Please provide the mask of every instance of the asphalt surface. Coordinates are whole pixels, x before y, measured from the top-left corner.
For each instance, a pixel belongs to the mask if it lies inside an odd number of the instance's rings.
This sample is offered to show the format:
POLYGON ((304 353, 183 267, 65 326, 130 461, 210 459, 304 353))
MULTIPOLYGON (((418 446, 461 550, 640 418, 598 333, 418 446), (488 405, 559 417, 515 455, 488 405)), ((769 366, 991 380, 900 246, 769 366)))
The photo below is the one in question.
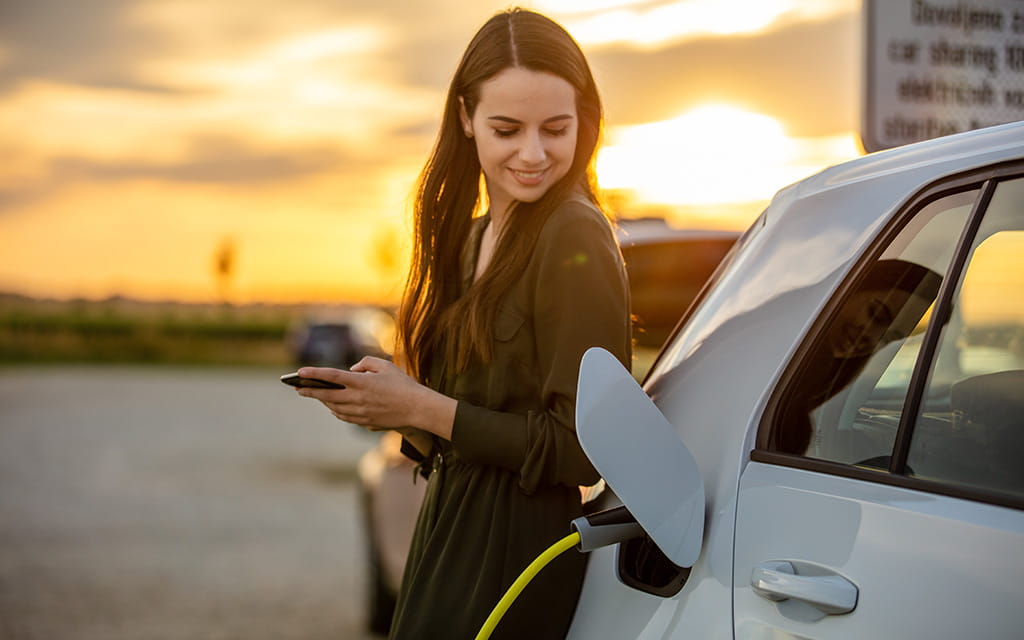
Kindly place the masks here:
POLYGON ((315 402, 300 398, 276 380, 281 371, 100 367, 1 368, 0 373, 0 638, 42 640, 201 640, 212 639, 279 640, 363 639, 365 559, 354 481, 354 464, 376 437, 334 419, 315 402))

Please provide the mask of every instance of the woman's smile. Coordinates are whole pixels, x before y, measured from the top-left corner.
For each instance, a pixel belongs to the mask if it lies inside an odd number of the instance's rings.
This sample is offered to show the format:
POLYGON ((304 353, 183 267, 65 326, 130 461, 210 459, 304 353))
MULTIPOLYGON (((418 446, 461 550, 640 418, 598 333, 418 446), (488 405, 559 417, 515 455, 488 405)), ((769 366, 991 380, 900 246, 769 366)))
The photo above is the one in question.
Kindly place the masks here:
POLYGON ((473 114, 467 113, 463 104, 462 123, 466 133, 474 139, 478 157, 485 179, 492 214, 500 218, 514 202, 535 202, 568 173, 575 156, 578 125, 575 88, 564 79, 554 74, 510 67, 481 84, 479 101, 473 114))
POLYGON ((511 169, 511 171, 516 179, 525 186, 535 186, 541 183, 547 171, 546 169, 530 171, 511 169))

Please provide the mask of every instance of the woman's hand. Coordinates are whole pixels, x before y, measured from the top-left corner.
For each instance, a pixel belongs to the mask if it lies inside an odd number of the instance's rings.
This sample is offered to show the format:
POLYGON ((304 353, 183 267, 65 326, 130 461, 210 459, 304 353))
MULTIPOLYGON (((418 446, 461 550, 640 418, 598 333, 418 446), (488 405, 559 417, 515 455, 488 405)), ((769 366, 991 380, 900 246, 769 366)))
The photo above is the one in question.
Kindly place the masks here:
POLYGON ((409 429, 425 431, 450 440, 457 402, 418 383, 391 362, 378 358, 366 356, 348 371, 330 368, 304 367, 299 370, 300 376, 320 379, 344 385, 345 389, 324 389, 305 387, 298 389, 298 395, 318 399, 340 420, 358 425, 372 431, 397 430, 408 436, 409 429))

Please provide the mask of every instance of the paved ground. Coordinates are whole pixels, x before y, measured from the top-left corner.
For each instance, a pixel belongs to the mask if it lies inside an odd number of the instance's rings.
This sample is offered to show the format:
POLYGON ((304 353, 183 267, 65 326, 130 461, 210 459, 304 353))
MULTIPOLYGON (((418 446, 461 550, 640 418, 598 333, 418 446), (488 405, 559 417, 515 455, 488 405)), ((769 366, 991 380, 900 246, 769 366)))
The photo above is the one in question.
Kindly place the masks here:
POLYGON ((279 371, 98 367, 17 369, 0 367, 0 635, 1 639, 64 640, 204 640, 208 639, 281 640, 362 639, 364 556, 352 478, 353 463, 375 437, 335 420, 326 411, 275 381, 279 371))

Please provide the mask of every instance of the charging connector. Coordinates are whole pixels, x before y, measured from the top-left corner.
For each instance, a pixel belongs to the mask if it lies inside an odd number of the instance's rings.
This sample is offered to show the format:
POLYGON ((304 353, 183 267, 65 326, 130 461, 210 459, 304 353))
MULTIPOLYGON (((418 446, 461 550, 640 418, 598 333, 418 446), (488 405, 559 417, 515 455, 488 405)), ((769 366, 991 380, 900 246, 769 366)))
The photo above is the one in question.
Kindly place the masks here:
POLYGON ((572 520, 571 525, 572 530, 580 533, 580 542, 577 548, 582 552, 589 552, 599 548, 623 542, 644 535, 644 530, 624 505, 572 520))

